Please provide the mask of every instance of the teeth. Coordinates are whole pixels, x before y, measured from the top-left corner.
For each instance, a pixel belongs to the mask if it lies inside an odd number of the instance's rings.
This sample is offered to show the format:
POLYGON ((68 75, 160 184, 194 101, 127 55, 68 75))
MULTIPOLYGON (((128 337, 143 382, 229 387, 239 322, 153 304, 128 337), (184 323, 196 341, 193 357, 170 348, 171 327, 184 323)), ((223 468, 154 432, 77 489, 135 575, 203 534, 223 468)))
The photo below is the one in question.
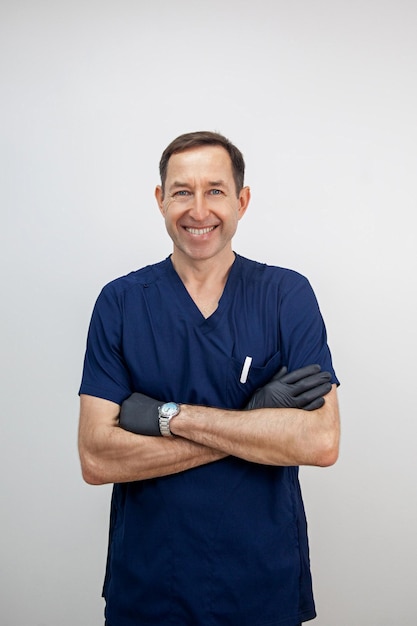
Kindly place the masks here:
POLYGON ((198 228, 190 228, 186 227, 186 231, 194 235, 201 235, 206 234, 214 230, 215 227, 214 226, 212 227, 202 228, 196 229, 198 228))

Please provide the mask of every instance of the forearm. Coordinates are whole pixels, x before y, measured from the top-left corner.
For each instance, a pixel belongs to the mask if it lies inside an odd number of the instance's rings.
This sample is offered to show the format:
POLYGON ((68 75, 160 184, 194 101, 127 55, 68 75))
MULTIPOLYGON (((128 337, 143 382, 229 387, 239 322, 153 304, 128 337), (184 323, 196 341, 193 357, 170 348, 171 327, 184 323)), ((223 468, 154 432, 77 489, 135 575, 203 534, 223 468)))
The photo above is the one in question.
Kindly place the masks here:
POLYGON ((334 388, 326 397, 324 407, 311 412, 298 409, 288 408, 257 409, 249 411, 231 411, 194 406, 182 406, 180 414, 171 420, 171 430, 174 434, 209 447, 221 450, 226 454, 234 455, 252 462, 283 466, 300 465, 313 465, 324 466, 333 464, 337 460, 339 440, 339 416, 336 393, 334 388))
POLYGON ((99 484, 136 481, 177 473, 224 458, 227 454, 205 446, 197 442, 181 438, 150 437, 133 434, 122 429, 118 424, 118 405, 84 395, 81 404, 81 413, 79 435, 79 450, 83 477, 89 484, 99 484), (107 411, 105 421, 97 411, 97 405, 107 411))

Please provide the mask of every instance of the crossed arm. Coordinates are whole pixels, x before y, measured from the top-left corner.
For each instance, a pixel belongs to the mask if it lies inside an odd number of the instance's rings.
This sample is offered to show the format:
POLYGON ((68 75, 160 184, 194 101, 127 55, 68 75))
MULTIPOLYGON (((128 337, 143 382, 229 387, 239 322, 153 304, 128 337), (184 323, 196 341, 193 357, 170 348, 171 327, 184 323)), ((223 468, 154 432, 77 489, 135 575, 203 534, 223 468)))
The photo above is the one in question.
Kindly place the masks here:
POLYGON ((330 466, 337 460, 339 443, 340 427, 336 385, 325 397, 325 402, 322 407, 313 411, 291 408, 266 408, 243 411, 226 410, 192 405, 181 405, 181 412, 171 420, 170 425, 174 438, 143 436, 126 431, 119 427, 120 406, 113 402, 86 395, 81 396, 79 432, 79 450, 83 477, 89 484, 99 484, 134 481, 176 473, 233 455, 252 462, 281 466, 300 465, 330 466))

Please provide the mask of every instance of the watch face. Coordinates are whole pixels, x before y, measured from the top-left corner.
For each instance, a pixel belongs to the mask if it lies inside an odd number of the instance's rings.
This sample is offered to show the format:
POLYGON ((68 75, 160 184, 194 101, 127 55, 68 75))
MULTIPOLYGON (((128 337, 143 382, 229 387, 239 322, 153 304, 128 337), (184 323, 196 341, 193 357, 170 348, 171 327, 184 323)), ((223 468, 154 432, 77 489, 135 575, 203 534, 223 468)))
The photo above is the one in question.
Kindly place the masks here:
POLYGON ((179 408, 176 402, 169 402, 164 404, 163 404, 161 408, 161 413, 162 413, 164 417, 168 417, 168 418, 172 417, 178 413, 179 408))

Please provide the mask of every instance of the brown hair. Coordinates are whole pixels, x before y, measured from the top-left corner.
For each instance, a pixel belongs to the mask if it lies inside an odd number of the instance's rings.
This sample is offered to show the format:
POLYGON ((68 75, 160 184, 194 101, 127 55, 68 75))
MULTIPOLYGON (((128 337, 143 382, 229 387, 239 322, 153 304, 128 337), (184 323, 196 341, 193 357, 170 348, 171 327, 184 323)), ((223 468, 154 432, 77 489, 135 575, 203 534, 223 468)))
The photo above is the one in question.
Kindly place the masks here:
POLYGON ((225 137, 218 133, 207 131, 199 131, 181 135, 172 141, 163 152, 159 165, 162 191, 164 194, 164 189, 167 173, 168 164, 170 157, 174 154, 182 152, 197 147, 209 145, 217 145, 223 147, 230 155, 237 196, 244 185, 244 177, 245 165, 242 153, 225 137))

